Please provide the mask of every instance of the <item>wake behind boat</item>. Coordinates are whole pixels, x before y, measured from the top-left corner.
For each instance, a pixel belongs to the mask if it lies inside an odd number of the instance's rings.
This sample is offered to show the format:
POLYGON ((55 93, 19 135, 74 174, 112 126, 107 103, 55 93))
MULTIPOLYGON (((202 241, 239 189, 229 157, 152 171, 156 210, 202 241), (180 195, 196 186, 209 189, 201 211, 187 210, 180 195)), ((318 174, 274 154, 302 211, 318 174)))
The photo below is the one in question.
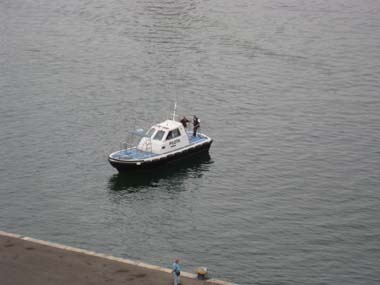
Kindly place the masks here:
POLYGON ((204 154, 208 152, 213 140, 205 134, 187 131, 186 130, 183 123, 174 120, 175 112, 172 120, 166 120, 153 126, 146 132, 140 130, 132 133, 140 137, 138 143, 117 151, 110 154, 108 159, 111 165, 121 172, 158 167, 168 163, 172 163, 204 154))

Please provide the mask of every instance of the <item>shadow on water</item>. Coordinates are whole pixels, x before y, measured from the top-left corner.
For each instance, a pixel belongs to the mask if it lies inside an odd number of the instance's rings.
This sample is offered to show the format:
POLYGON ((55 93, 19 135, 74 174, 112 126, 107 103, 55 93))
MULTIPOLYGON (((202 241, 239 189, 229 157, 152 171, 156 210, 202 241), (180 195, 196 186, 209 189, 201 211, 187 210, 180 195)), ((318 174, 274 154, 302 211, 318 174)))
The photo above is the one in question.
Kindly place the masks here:
POLYGON ((108 186, 111 191, 126 191, 130 193, 137 192, 143 189, 151 187, 158 187, 161 185, 178 185, 183 183, 187 178, 201 178, 206 171, 208 171, 209 165, 213 163, 209 154, 205 154, 205 155, 173 165, 168 165, 152 170, 127 173, 118 173, 110 177, 108 186))

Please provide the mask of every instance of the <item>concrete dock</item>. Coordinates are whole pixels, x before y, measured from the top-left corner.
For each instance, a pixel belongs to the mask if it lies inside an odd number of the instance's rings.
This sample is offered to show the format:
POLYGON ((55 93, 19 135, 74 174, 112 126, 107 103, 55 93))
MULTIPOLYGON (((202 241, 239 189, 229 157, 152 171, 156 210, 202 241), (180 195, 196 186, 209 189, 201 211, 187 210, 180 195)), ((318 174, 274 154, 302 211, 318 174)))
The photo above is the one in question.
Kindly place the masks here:
MULTIPOLYGON (((102 254, 54 243, 44 241, 0 231, 0 283, 3 285, 64 285, 96 285, 100 284, 115 285, 123 284, 134 285, 168 285, 173 284, 171 269, 148 264, 142 262, 125 259, 102 254)), ((205 280, 197 280, 195 274, 185 272, 181 272, 181 285, 210 285, 214 284, 225 285, 234 285, 234 284, 219 280, 213 279, 205 280)))

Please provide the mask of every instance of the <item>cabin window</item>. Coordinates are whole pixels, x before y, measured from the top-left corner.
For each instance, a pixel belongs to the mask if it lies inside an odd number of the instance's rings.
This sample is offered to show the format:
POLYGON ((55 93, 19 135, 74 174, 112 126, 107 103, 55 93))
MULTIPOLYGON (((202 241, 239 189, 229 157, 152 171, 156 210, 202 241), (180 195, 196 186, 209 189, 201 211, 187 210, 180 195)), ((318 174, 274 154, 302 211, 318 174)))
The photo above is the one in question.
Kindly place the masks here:
POLYGON ((156 129, 155 128, 151 128, 146 134, 147 137, 151 138, 154 133, 155 133, 156 129))
POLYGON ((173 132, 171 131, 169 131, 167 136, 166 139, 167 140, 169 140, 173 138, 173 132))
POLYGON ((161 141, 165 133, 164 131, 161 130, 157 131, 157 132, 153 138, 154 140, 158 140, 161 141))
POLYGON ((173 138, 179 137, 181 134, 179 130, 180 129, 176 129, 172 131, 173 134, 173 138))
POLYGON ((181 135, 180 131, 178 130, 180 129, 174 129, 173 131, 169 131, 167 136, 166 139, 166 140, 170 140, 175 138, 181 135))
POLYGON ((153 139, 158 141, 162 140, 162 139, 164 136, 165 132, 163 131, 156 131, 158 132, 154 135, 153 139))

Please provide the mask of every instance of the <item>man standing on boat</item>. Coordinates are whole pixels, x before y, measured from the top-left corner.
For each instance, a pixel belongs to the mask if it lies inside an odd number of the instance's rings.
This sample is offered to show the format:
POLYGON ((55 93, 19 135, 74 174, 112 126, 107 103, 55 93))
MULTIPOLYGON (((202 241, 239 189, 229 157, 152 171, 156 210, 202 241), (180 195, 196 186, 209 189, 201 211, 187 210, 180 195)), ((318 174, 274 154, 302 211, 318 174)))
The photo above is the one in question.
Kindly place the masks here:
POLYGON ((195 138, 198 129, 200 126, 200 121, 197 116, 194 115, 193 118, 193 135, 195 138))
POLYGON ((187 123, 190 122, 184 115, 183 117, 180 121, 186 130, 187 126, 187 123))

